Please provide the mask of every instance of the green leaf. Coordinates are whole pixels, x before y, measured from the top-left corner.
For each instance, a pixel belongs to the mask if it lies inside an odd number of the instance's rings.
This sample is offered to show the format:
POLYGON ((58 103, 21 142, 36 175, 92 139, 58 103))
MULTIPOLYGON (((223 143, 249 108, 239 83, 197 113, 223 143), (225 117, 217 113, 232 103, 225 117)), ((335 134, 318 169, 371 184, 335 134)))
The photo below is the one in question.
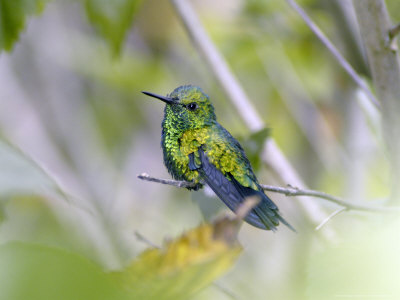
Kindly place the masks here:
POLYGON ((141 0, 86 0, 85 4, 86 8, 86 12, 89 20, 103 38, 108 42, 113 54, 118 55, 120 54, 121 48, 127 33, 133 20, 134 15, 138 8, 141 0))
POLYGON ((255 171, 256 171, 260 168, 261 162, 261 152, 263 149, 264 144, 266 140, 270 134, 270 129, 268 128, 264 128, 260 130, 251 134, 248 138, 244 139, 241 143, 245 151, 247 156, 251 163, 255 171))
POLYGON ((31 14, 38 13, 42 11, 47 0, 0 0, 0 52, 3 50, 10 51, 18 39, 21 32, 25 27, 26 17, 31 14))
POLYGON ((13 243, 5 244, 0 247, 0 280, 1 284, 0 295, 0 299, 17 300, 45 300, 49 299, 66 300, 76 299, 95 300, 111 299, 116 300, 128 299, 122 293, 118 287, 113 283, 112 278, 97 265, 85 258, 76 254, 61 249, 25 243, 17 243, 13 243))

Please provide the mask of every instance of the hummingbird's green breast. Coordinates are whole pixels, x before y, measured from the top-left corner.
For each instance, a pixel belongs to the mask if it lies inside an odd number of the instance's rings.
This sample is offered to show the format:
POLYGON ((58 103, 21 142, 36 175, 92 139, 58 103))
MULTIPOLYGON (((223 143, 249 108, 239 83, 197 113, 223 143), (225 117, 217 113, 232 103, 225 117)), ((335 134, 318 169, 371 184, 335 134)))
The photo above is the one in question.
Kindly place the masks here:
POLYGON ((250 164, 238 142, 220 125, 216 123, 197 129, 189 129, 179 134, 166 134, 162 141, 162 146, 164 150, 164 160, 167 168, 174 178, 182 180, 193 181, 197 183, 201 180, 198 172, 190 170, 189 166, 189 154, 194 153, 195 159, 200 165, 198 151, 201 147, 206 154, 212 164, 216 166, 223 174, 230 174, 241 184, 246 187, 257 188, 256 183, 256 178, 252 171, 250 164))

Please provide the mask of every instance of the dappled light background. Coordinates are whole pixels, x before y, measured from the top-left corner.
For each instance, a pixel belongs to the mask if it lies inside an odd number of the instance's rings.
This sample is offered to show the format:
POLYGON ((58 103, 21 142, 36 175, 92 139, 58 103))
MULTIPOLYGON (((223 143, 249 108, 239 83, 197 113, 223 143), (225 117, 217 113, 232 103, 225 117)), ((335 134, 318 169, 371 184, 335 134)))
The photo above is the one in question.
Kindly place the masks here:
MULTIPOLYGON (((14 241, 50 246, 85 257, 105 270, 120 270, 151 244, 157 245, 219 215, 230 213, 210 191, 189 192, 185 189, 138 180, 137 175, 144 172, 158 178, 170 178, 163 164, 160 143, 164 104, 143 95, 141 90, 165 95, 184 83, 198 85, 209 95, 215 107, 218 121, 240 141, 249 155, 261 183, 284 186, 292 182, 283 182, 261 159, 265 136, 273 137, 308 187, 335 195, 357 204, 384 205, 390 191, 389 165, 380 126, 381 115, 292 8, 284 1, 191 1, 206 30, 236 76, 269 129, 259 136, 252 134, 193 44, 169 1, 136 1, 132 22, 122 13, 108 16, 112 21, 128 28, 125 39, 123 29, 109 30, 91 6, 92 1, 54 1, 46 2, 41 14, 27 18, 26 27, 11 52, 0 52, 0 131, 4 139, 1 146, 0 205, 0 243, 4 245, 14 241), (30 158, 22 164, 18 154, 30 158)), ((335 299, 349 295, 386 295, 389 300, 400 296, 392 278, 398 278, 399 231, 392 215, 348 211, 338 214, 317 232, 299 205, 299 201, 313 201, 329 214, 341 207, 318 198, 300 199, 267 193, 281 209, 283 216, 298 230, 297 235, 281 225, 276 233, 259 230, 244 223, 238 239, 244 249, 233 267, 213 284, 195 295, 195 299, 335 299), (327 240, 324 230, 335 232, 327 240), (375 253, 382 260, 370 262, 375 253)), ((354 13, 349 1, 298 1, 366 81, 371 80, 354 13)), ((393 19, 399 20, 400 5, 395 0, 386 2, 393 19)))

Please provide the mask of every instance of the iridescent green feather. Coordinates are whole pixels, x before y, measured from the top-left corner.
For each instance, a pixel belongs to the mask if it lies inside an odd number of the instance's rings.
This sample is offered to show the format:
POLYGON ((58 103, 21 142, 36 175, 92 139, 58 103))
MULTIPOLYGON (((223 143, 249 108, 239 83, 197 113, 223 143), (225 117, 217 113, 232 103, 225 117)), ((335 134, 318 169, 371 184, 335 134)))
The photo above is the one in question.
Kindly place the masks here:
POLYGON ((263 192, 252 169, 251 165, 239 143, 234 139, 230 133, 217 122, 213 107, 208 97, 200 88, 193 86, 180 86, 169 95, 165 97, 146 92, 146 94, 160 99, 166 103, 164 119, 162 123, 162 145, 165 165, 170 173, 175 179, 196 182, 199 189, 205 181, 232 210, 236 210, 246 197, 256 195, 261 198, 260 204, 252 210, 245 220, 256 227, 274 230, 280 221, 293 229, 280 215, 276 206, 263 192))

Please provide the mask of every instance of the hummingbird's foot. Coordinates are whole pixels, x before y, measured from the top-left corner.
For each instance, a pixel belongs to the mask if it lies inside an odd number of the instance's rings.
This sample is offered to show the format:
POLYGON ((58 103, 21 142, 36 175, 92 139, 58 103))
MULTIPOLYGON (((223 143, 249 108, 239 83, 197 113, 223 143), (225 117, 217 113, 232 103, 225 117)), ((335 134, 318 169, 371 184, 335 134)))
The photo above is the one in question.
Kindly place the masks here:
POLYGON ((189 190, 193 190, 196 191, 202 188, 203 186, 203 184, 199 183, 192 183, 194 184, 186 188, 189 190))

